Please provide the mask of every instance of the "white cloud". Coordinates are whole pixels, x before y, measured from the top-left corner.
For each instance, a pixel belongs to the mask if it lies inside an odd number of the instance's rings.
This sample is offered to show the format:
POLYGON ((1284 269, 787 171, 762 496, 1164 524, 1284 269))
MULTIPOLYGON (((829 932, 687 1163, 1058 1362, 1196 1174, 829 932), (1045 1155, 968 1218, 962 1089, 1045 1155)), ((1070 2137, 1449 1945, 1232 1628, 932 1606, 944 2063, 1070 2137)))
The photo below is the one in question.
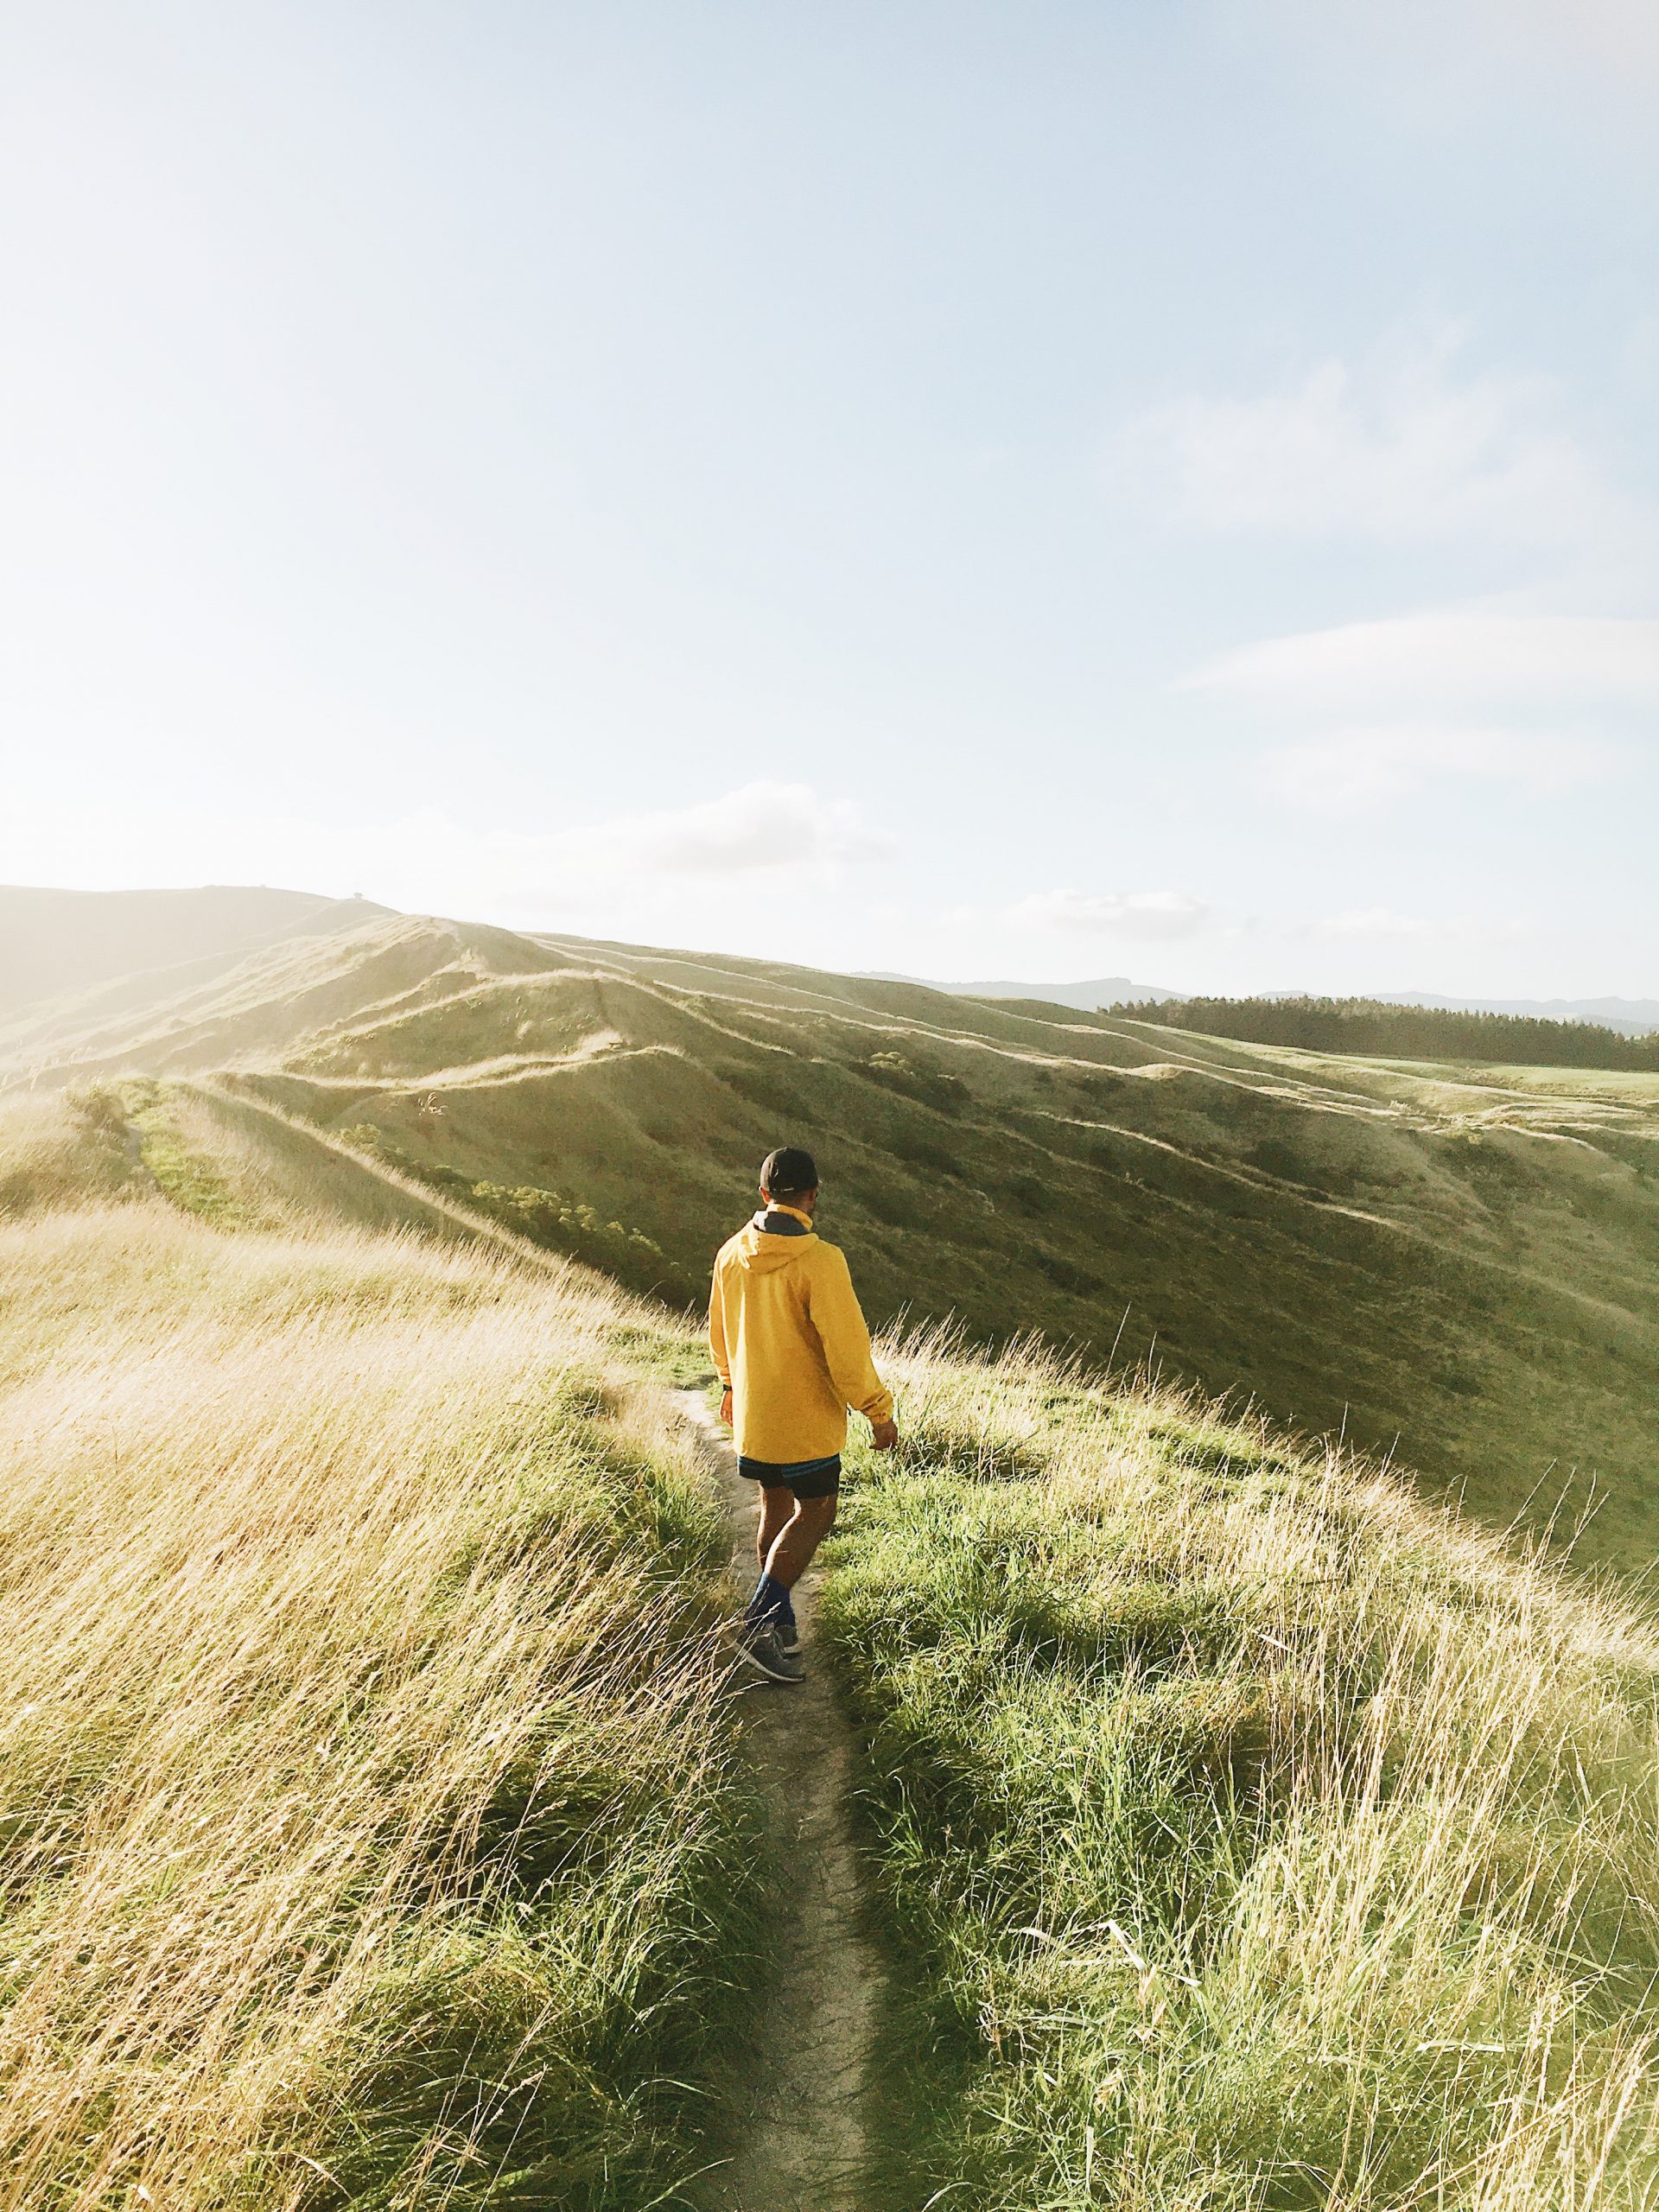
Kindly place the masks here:
POLYGON ((1447 339, 1378 368, 1326 359, 1286 388, 1252 397, 1189 395, 1128 425, 1108 449, 1111 478, 1183 521, 1217 531, 1268 531, 1310 538, 1345 536, 1390 543, 1479 538, 1554 547, 1567 542, 1603 548, 1646 528, 1572 437, 1551 423, 1548 390, 1535 380, 1487 373, 1453 378, 1456 339, 1447 339))
POLYGON ((1178 689, 1218 690, 1316 710, 1346 712, 1406 708, 1433 712, 1452 704, 1639 704, 1659 702, 1659 620, 1592 617, 1500 614, 1454 611, 1351 624, 1266 640, 1227 656, 1182 680, 1178 689))
POLYGON ((806 785, 760 781, 683 808, 651 810, 549 830, 469 830, 433 809, 356 831, 315 831, 338 855, 334 869, 392 887, 384 893, 396 905, 434 904, 434 892, 454 911, 523 917, 638 913, 646 918, 729 886, 789 880, 832 882, 852 863, 890 850, 892 838, 863 824, 854 805, 823 798, 806 785))
POLYGON ((1599 739, 1573 734, 1486 728, 1408 723, 1344 728, 1270 749, 1263 758, 1268 780, 1281 797, 1322 813, 1346 814, 1416 795, 1437 779, 1460 779, 1510 785, 1535 796, 1548 796, 1605 779, 1618 761, 1617 751, 1599 739))
POLYGON ((824 799, 805 784, 759 780, 691 806, 632 814, 524 842, 542 849, 550 862, 585 870, 646 870, 691 876, 744 874, 776 868, 831 868, 891 849, 892 837, 866 827, 850 802, 824 799))
POLYGON ((1400 941, 1480 945, 1507 942, 1527 934, 1527 925, 1512 917, 1468 913, 1439 917, 1414 916, 1380 906, 1344 911, 1319 918, 1312 926, 1313 934, 1320 937, 1376 941, 1400 941))
POLYGON ((866 824, 849 802, 822 797, 805 785, 760 781, 683 808, 651 810, 544 830, 473 829, 430 807, 383 823, 349 824, 297 817, 168 814, 143 823, 131 817, 66 823, 56 852, 23 834, 0 835, 0 877, 98 887, 141 881, 154 885, 227 881, 279 883, 337 894, 359 890, 398 908, 533 925, 543 923, 602 934, 664 925, 690 931, 715 912, 769 899, 787 905, 797 885, 834 886, 861 860, 876 860, 893 849, 891 836, 866 824))
POLYGON ((1395 96, 1408 94, 1413 115, 1435 111, 1466 119, 1469 107, 1512 98, 1518 81, 1541 81, 1557 104, 1574 79, 1585 80, 1597 97, 1596 123, 1605 131, 1612 121, 1606 96, 1618 93, 1640 109, 1659 78, 1659 16, 1646 0, 1250 0, 1235 16, 1278 34, 1298 63, 1321 54, 1345 92, 1381 81, 1395 96))
POLYGON ((1001 918, 1021 929, 1096 934, 1116 934, 1149 941, 1186 936, 1202 925, 1210 911, 1204 901, 1168 891, 1134 893, 1088 893, 1065 888, 1032 894, 1006 909, 1001 918))

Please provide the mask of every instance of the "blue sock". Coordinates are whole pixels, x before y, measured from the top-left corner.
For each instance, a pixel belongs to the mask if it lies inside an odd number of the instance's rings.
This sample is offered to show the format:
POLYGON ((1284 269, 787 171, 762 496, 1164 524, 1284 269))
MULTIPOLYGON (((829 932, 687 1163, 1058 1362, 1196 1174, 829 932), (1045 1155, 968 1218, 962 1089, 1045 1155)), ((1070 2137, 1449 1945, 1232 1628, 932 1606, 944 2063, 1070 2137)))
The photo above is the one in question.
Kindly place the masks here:
POLYGON ((775 1621, 790 1628, 796 1624, 788 1588, 763 1573, 746 1610, 746 1618, 755 1623, 775 1621))

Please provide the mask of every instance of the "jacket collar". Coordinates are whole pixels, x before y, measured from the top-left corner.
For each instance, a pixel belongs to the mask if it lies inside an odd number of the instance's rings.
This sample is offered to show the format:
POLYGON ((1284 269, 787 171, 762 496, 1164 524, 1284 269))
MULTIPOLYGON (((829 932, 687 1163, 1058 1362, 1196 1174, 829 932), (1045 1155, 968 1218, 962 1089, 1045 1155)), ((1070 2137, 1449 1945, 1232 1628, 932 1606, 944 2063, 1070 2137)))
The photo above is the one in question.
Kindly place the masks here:
POLYGON ((796 1208, 775 1205, 757 1212, 753 1218, 752 1225, 760 1233, 789 1237, 804 1236, 814 1234, 810 1219, 796 1208))

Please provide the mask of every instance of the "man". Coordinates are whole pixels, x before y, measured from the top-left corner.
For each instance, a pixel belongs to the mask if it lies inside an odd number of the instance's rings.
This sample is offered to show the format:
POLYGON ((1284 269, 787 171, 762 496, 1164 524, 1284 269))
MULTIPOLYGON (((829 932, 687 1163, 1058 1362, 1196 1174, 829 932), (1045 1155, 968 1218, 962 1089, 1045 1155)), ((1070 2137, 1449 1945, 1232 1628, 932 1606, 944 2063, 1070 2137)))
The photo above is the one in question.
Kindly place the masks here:
POLYGON ((760 1173, 762 1210, 721 1248, 715 1260, 709 1322, 711 1351, 722 1389, 721 1418, 734 1432, 741 1474, 760 1485, 760 1515, 757 1540, 760 1579, 744 1617, 739 1649, 748 1662, 774 1682, 799 1682, 804 1675, 791 1592, 834 1522, 849 1406, 869 1420, 876 1449, 890 1450, 897 1440, 892 1397, 874 1369, 868 1330, 842 1252, 813 1230, 819 1176, 810 1155, 796 1147, 771 1152, 760 1173))

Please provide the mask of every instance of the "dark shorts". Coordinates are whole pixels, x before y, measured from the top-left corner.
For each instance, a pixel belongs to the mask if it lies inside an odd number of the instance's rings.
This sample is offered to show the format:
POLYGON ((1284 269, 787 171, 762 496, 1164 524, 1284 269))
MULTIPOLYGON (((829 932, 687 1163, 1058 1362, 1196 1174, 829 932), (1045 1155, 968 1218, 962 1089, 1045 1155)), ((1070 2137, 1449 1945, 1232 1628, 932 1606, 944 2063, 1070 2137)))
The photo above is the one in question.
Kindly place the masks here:
POLYGON ((838 1492, 841 1473, 840 1455, 795 1463, 769 1463, 741 1455, 738 1461, 739 1474, 766 1487, 782 1487, 791 1491, 798 1499, 816 1500, 832 1496, 838 1492))

